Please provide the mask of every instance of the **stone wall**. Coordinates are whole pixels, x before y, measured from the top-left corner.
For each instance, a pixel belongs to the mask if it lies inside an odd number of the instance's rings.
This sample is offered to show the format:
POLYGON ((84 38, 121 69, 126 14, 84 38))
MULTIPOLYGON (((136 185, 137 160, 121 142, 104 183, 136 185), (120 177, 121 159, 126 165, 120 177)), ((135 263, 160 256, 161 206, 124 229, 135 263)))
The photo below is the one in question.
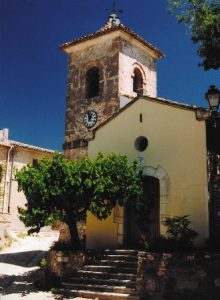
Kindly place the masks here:
POLYGON ((157 96, 156 67, 156 60, 149 51, 140 45, 132 38, 128 40, 118 36, 113 36, 109 38, 105 36, 99 39, 86 43, 78 44, 69 52, 67 89, 65 135, 65 141, 63 146, 65 155, 68 159, 81 157, 86 154, 87 145, 86 144, 88 133, 92 130, 86 128, 83 123, 84 114, 89 110, 95 110, 98 116, 98 120, 95 126, 102 124, 107 119, 133 98, 137 96, 137 93, 133 92, 133 85, 134 69, 137 67, 141 72, 143 79, 143 85, 144 93, 153 97, 157 96), (99 95, 91 98, 87 98, 86 91, 86 75, 88 70, 93 67, 99 68, 99 95), (124 96, 122 101, 119 96, 124 96))
POLYGON ((217 246, 220 247, 220 175, 212 175, 209 182, 209 188, 210 198, 209 205, 210 225, 210 238, 213 243, 217 246))
MULTIPOLYGON (((138 257, 136 288, 140 296, 145 297, 149 297, 153 300, 215 300, 219 299, 220 291, 220 254, 214 253, 210 254, 206 253, 188 254, 182 254, 139 252, 138 257)), ((80 270, 89 259, 88 253, 84 251, 57 251, 53 250, 49 252, 48 265, 51 271, 59 277, 70 275, 72 272, 80 270)), ((89 257, 92 261, 93 256, 89 257)))
POLYGON ((51 250, 49 253, 48 258, 48 262, 49 270, 53 273, 60 277, 68 275, 75 271, 76 271, 82 268, 82 267, 85 263, 86 259, 85 251, 63 251, 51 250))
POLYGON ((65 143, 64 148, 65 157, 68 159, 77 159, 87 156, 88 152, 87 146, 74 148, 71 148, 71 142, 67 148, 65 143))
POLYGON ((169 300, 176 299, 180 300, 193 299, 197 300, 200 299, 208 300, 212 299, 217 300, 220 293, 220 254, 214 254, 210 255, 206 254, 195 254, 191 255, 183 254, 162 254, 146 252, 139 252, 138 257, 137 282, 137 290, 143 294, 151 294, 153 298, 151 299, 160 299, 169 300))
POLYGON ((83 142, 79 145, 75 145, 71 142, 82 140, 85 140, 90 130, 85 127, 83 123, 83 118, 86 111, 91 110, 96 110, 98 117, 97 126, 119 109, 118 90, 118 66, 119 62, 118 55, 118 39, 116 38, 112 40, 106 40, 95 45, 89 46, 85 49, 70 53, 69 58, 67 90, 66 115, 65 138, 64 151, 67 158, 76 158, 86 154, 85 149, 88 147, 83 142), (99 95, 95 97, 87 99, 86 96, 86 71, 92 67, 97 67, 99 70, 99 95), (71 152, 70 149, 77 149, 71 152))

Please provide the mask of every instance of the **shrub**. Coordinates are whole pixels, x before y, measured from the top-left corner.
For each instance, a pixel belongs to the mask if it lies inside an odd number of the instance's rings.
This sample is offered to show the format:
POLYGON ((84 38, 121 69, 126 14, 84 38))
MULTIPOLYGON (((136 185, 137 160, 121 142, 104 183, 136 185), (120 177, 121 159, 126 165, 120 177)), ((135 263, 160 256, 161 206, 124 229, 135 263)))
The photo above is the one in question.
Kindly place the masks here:
POLYGON ((193 241, 198 235, 199 234, 190 227, 191 221, 187 218, 190 216, 186 215, 182 215, 184 216, 176 216, 172 218, 168 217, 164 222, 164 224, 168 227, 167 232, 169 236, 169 238, 173 240, 175 242, 187 247, 193 246, 193 241))
POLYGON ((48 263, 46 258, 42 258, 39 263, 40 267, 42 268, 46 268, 48 263))
POLYGON ((143 241, 144 248, 151 251, 162 252, 174 252, 172 251, 181 252, 187 252, 193 250, 193 241, 199 234, 190 227, 191 222, 189 220, 187 215, 183 216, 176 216, 172 218, 168 217, 164 222, 167 228, 168 237, 161 236, 153 240, 149 241, 143 241))

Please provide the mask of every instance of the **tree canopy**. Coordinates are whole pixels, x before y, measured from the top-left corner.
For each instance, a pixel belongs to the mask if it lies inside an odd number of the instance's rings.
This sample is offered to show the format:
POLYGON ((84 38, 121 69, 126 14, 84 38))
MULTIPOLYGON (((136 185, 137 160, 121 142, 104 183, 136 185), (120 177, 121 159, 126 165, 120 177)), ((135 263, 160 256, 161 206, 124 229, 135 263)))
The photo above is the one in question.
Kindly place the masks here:
POLYGON ((217 69, 220 67, 220 4, 219 0, 167 0, 169 7, 169 12, 176 15, 178 21, 181 22, 186 23, 188 26, 191 38, 194 43, 198 43, 199 46, 197 52, 202 59, 201 63, 198 64, 204 68, 204 70, 217 69))
POLYGON ((20 219, 24 222, 25 226, 30 228, 28 232, 38 232, 41 227, 52 224, 56 220, 60 220, 68 225, 70 232, 71 240, 75 248, 80 247, 80 242, 77 231, 76 222, 84 219, 86 212, 89 211, 100 220, 108 217, 117 203, 121 206, 131 202, 137 210, 141 210, 143 191, 141 177, 137 169, 137 163, 129 163, 126 156, 111 154, 105 157, 100 153, 96 159, 92 160, 87 157, 77 160, 66 160, 62 154, 57 154, 52 158, 45 158, 38 161, 37 167, 29 165, 16 172, 16 176, 19 191, 23 191, 27 199, 27 203, 25 208, 19 208, 20 219))

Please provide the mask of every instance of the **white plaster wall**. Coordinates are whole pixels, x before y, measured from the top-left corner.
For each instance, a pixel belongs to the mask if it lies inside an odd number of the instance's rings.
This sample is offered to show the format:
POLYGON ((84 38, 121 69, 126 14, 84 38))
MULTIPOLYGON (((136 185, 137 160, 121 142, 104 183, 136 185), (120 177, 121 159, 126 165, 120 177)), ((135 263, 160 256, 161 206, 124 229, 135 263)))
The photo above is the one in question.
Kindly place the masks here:
POLYGON ((120 96, 120 108, 121 108, 128 104, 132 99, 132 98, 125 96, 120 96))
POLYGON ((152 58, 144 56, 141 54, 139 49, 133 46, 129 48, 123 47, 123 53, 119 53, 119 95, 126 95, 130 97, 136 97, 137 95, 133 90, 133 80, 132 76, 135 66, 138 66, 144 72, 145 78, 143 78, 145 83, 145 91, 146 95, 153 97, 157 97, 157 83, 156 74, 155 63, 152 58))
MULTIPOLYGON (((26 198, 23 192, 18 192, 17 182, 15 178, 15 172, 17 169, 19 170, 23 167, 28 164, 32 164, 33 159, 41 159, 46 156, 51 155, 49 156, 53 155, 50 153, 22 148, 21 147, 16 149, 14 155, 13 162, 11 158, 8 164, 6 180, 6 186, 4 198, 4 215, 7 214, 10 221, 9 228, 14 231, 22 231, 26 230, 24 224, 19 220, 18 213, 18 207, 24 207, 26 202, 26 198), (9 210, 9 215, 8 213, 9 210)), ((5 159, 7 152, 8 148, 4 147, 4 149, 0 152, 5 155, 0 155, 1 163, 5 159)), ((0 214, 0 223, 2 218, 0 214)))
POLYGON ((26 202, 26 198, 23 192, 18 192, 18 187, 17 182, 15 179, 15 170, 19 170, 23 167, 28 164, 32 164, 34 158, 35 159, 39 160, 46 156, 48 156, 48 154, 44 152, 31 151, 27 151, 23 148, 19 148, 15 153, 14 158, 12 175, 11 186, 11 194, 10 201, 9 206, 10 204, 10 213, 11 217, 10 218, 11 220, 10 229, 14 231, 22 231, 26 230, 24 224, 19 220, 18 213, 18 207, 24 207, 26 202))

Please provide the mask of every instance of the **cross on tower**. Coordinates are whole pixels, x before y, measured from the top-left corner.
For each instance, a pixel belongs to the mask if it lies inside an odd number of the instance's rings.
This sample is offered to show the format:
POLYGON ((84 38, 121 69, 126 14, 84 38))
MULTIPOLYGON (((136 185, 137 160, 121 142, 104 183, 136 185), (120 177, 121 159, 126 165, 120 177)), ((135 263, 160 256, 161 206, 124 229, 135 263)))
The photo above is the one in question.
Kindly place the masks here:
POLYGON ((112 4, 112 8, 106 10, 111 11, 111 15, 109 17, 108 21, 106 25, 109 27, 113 26, 117 26, 121 24, 119 23, 121 23, 119 18, 116 13, 121 13, 124 11, 121 9, 117 10, 116 7, 116 1, 113 1, 112 4))
POLYGON ((123 9, 118 9, 117 11, 116 7, 117 3, 116 2, 118 1, 113 1, 112 4, 112 8, 111 9, 107 9, 107 10, 112 12, 113 14, 122 13, 123 13, 123 9))

